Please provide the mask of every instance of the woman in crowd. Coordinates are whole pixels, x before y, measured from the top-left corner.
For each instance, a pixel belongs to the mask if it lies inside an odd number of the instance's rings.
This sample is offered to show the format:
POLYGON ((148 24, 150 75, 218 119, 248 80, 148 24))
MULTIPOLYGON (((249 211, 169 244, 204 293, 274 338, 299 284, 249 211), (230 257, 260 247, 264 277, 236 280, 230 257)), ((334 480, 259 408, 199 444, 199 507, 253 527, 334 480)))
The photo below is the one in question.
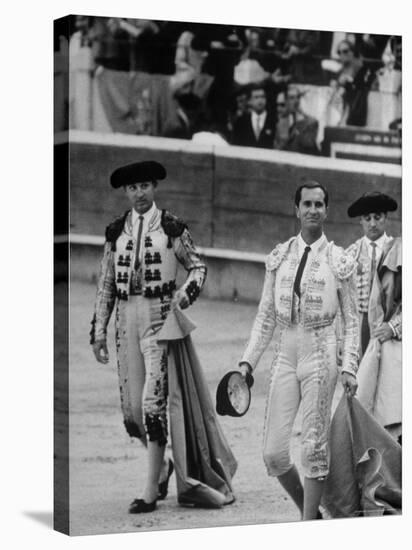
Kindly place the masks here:
POLYGON ((338 54, 342 67, 337 75, 336 80, 331 82, 331 86, 337 86, 337 94, 343 94, 344 104, 344 112, 342 122, 347 125, 360 126, 365 126, 367 118, 367 99, 368 93, 375 75, 364 64, 362 60, 358 55, 353 44, 348 40, 342 40, 338 47, 338 54))

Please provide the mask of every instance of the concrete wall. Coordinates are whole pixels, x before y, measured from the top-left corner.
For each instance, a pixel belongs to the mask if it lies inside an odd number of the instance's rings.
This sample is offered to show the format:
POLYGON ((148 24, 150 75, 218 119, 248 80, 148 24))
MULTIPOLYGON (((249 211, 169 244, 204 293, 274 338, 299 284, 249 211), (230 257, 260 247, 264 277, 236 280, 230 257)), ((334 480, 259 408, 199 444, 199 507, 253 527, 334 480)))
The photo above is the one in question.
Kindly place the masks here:
MULTIPOLYGON (((298 231, 298 225, 294 213, 293 198, 296 187, 306 179, 314 179, 327 186, 330 196, 329 214, 325 229, 328 238, 345 247, 362 234, 358 222, 348 218, 346 212, 348 205, 366 191, 376 189, 388 193, 401 203, 401 170, 400 166, 301 155, 276 151, 236 147, 214 147, 180 140, 70 131, 70 232, 75 235, 102 236, 108 222, 129 207, 122 190, 113 190, 109 184, 110 173, 120 165, 149 158, 162 162, 168 170, 168 179, 159 184, 156 201, 159 207, 166 207, 186 220, 198 245, 223 251, 220 258, 208 257, 209 279, 207 295, 214 297, 258 299, 262 275, 262 260, 225 258, 225 250, 266 254, 277 244, 298 231)), ((72 246, 72 275, 90 278, 97 272, 96 249, 72 246)), ((401 235, 401 208, 391 216, 388 228, 391 235, 401 235)), ((63 136, 57 140, 56 148, 62 147, 68 138, 63 136)))

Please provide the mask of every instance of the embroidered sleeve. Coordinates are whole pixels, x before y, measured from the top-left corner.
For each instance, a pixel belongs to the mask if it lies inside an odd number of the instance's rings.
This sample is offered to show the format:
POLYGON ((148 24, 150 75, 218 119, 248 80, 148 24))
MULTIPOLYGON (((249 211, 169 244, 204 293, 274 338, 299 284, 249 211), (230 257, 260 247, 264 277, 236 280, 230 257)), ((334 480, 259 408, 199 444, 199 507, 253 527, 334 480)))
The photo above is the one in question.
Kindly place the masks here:
POLYGON ((261 356, 271 340, 275 326, 275 311, 273 290, 275 277, 275 271, 271 270, 267 268, 261 298, 259 305, 258 310, 251 332, 249 340, 240 362, 245 362, 249 364, 254 371, 261 356))
POLYGON ((351 244, 345 251, 345 253, 352 257, 352 258, 357 259, 359 255, 360 249, 360 245, 359 241, 355 241, 357 242, 351 244))
POLYGON ((347 279, 351 277, 355 271, 357 267, 357 262, 356 258, 349 253, 344 251, 342 248, 335 246, 332 241, 330 245, 328 253, 329 263, 335 276, 339 280, 343 280, 347 279))
POLYGON ((188 273, 187 279, 180 289, 185 291, 191 304, 197 299, 203 286, 204 285, 207 273, 207 268, 195 246, 195 245, 187 228, 185 228, 179 237, 175 238, 174 243, 174 249, 176 257, 186 270, 188 273))
POLYGON ((275 271, 279 266, 284 259, 288 251, 291 244, 295 238, 293 237, 287 241, 276 246, 267 257, 265 262, 266 270, 269 271, 275 271))
POLYGON ((112 221, 106 228, 105 234, 106 240, 111 243, 111 250, 116 251, 116 242, 123 230, 124 225, 127 217, 131 210, 127 210, 123 215, 119 216, 112 221))
POLYGON ((97 340, 102 340, 106 339, 107 327, 112 312, 114 307, 116 296, 115 271, 114 260, 114 253, 112 250, 112 243, 105 241, 103 256, 100 267, 100 272, 98 280, 94 314, 92 321, 92 328, 90 334, 90 343, 92 344, 97 340))
POLYGON ((357 301, 355 275, 353 274, 349 277, 341 280, 338 290, 338 295, 341 313, 342 335, 342 344, 343 348, 342 359, 342 372, 347 372, 356 375, 358 368, 359 331, 359 317, 357 311, 357 301))

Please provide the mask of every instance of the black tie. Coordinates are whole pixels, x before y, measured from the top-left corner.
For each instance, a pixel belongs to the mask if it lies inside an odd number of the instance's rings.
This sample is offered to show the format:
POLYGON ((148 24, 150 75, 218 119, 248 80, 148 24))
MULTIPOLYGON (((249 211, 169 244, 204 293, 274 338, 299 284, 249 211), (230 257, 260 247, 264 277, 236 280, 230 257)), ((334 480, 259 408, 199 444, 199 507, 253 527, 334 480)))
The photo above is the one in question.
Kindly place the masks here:
POLYGON ((294 283, 294 291, 299 298, 300 298, 300 285, 302 276, 307 260, 308 255, 311 250, 310 246, 306 246, 297 271, 294 283))
POLYGON ((370 273, 370 289, 371 289, 376 269, 377 261, 376 263, 377 255, 377 251, 376 249, 377 245, 375 242, 371 242, 372 250, 371 268, 370 273))
POLYGON ((136 272, 140 264, 140 259, 139 257, 140 255, 141 239, 143 227, 143 222, 144 218, 141 214, 139 217, 139 225, 138 229, 137 242, 135 260, 134 268, 136 272))

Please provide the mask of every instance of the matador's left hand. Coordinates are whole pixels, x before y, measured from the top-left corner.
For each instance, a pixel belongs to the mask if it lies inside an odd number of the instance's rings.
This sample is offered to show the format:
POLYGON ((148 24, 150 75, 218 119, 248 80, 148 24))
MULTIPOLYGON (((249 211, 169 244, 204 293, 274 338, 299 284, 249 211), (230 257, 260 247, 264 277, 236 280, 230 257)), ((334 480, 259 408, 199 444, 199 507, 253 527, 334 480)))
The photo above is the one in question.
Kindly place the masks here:
POLYGON ((388 324, 388 323, 384 322, 372 333, 372 337, 374 337, 378 339, 380 343, 384 343, 385 341, 389 340, 393 337, 393 333, 392 330, 388 324))
POLYGON ((343 372, 342 375, 342 382, 345 392, 349 395, 347 396, 353 397, 356 393, 358 385, 357 381, 356 376, 347 372, 343 372))
POLYGON ((176 292, 174 296, 173 301, 175 303, 182 309, 186 309, 190 304, 189 299, 186 292, 181 289, 176 292))

